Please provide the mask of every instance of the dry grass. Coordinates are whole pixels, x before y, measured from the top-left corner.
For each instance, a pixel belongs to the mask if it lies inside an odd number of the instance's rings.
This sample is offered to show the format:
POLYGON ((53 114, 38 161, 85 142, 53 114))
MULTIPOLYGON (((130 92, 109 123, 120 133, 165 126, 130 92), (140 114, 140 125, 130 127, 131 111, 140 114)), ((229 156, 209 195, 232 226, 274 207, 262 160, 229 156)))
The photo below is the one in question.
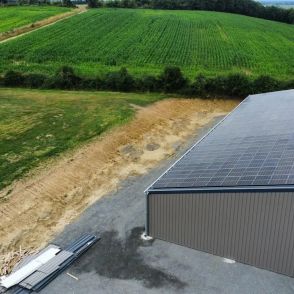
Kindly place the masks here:
POLYGON ((8 253, 4 255, 0 255, 0 276, 4 276, 9 274, 17 264, 18 264, 26 257, 31 255, 35 253, 35 250, 23 249, 20 245, 19 250, 11 252, 8 252, 8 253))

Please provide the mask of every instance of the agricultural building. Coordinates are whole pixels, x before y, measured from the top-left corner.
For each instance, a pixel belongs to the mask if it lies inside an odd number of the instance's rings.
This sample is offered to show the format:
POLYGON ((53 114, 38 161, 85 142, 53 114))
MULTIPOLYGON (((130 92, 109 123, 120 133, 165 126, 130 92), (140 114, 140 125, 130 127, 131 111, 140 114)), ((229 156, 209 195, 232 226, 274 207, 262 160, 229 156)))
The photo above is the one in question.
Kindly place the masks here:
POLYGON ((146 233, 150 236, 255 266, 294 277, 294 90, 251 95, 211 130, 189 150, 156 181, 146 190, 147 198, 147 212, 146 233))

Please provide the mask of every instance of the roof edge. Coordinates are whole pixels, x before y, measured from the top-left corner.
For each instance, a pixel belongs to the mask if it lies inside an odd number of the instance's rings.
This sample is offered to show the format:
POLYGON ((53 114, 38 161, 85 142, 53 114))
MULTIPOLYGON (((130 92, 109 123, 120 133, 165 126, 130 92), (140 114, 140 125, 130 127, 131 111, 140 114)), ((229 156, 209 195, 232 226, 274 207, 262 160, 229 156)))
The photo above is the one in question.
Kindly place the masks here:
POLYGON ((154 189, 150 189, 145 191, 146 194, 167 194, 180 193, 178 192, 185 193, 193 193, 197 192, 199 193, 226 192, 289 192, 293 191, 294 193, 294 185, 278 185, 274 186, 243 186, 221 187, 210 187, 188 188, 170 188, 154 189))
POLYGON ((166 174, 181 160, 196 146, 200 143, 211 133, 221 124, 222 124, 224 120, 228 117, 240 107, 245 101, 249 99, 252 95, 249 95, 243 100, 230 112, 220 121, 214 126, 203 136, 198 140, 197 140, 195 144, 194 144, 178 159, 165 171, 150 185, 145 189, 144 193, 147 194, 148 194, 148 192, 152 190, 152 188, 155 184, 157 182, 166 174))

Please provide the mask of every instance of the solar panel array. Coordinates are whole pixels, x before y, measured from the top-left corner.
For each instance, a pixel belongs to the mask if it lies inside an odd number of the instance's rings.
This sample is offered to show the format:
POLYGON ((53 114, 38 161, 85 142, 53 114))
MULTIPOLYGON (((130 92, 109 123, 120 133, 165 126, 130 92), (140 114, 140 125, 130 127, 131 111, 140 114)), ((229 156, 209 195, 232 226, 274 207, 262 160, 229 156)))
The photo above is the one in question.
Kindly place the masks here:
POLYGON ((290 90, 250 96, 234 111, 202 140, 197 144, 179 161, 159 179, 153 185, 150 189, 179 188, 222 187, 251 186, 261 186, 294 185, 294 90, 290 90))

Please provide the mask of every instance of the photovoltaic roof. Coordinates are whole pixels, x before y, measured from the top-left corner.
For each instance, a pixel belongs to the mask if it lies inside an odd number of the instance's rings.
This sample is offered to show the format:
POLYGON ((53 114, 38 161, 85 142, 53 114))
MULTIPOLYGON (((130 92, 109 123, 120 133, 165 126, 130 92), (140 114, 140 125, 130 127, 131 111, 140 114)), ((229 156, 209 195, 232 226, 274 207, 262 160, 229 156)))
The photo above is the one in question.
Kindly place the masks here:
POLYGON ((152 185, 148 190, 182 188, 234 187, 249 186, 275 186, 294 185, 294 90, 290 90, 249 96, 241 104, 194 146, 177 162, 152 185))

